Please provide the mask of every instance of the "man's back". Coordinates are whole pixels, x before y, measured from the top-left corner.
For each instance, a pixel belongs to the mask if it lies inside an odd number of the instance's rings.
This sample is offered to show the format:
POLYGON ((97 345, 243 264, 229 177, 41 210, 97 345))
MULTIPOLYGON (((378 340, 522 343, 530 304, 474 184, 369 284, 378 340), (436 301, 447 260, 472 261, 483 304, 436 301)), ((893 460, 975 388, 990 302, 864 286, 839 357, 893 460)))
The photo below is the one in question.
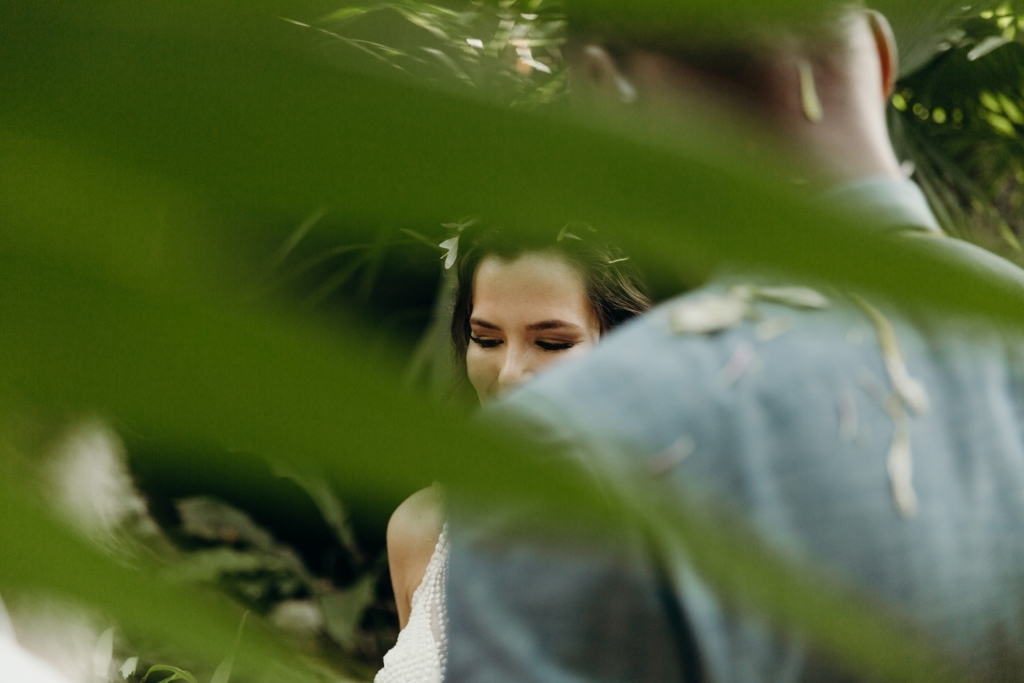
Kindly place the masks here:
MULTIPOLYGON (((740 279, 671 303, 610 336, 594 354, 538 378, 499 409, 543 425, 572 444, 605 485, 735 508, 763 541, 788 558, 809 561, 851 584, 894 615, 918 627, 970 673, 994 678, 1024 669, 1024 545, 1023 344, 977 323, 901 314, 883 301, 830 293, 827 306, 815 292, 740 279)), ((691 567, 685 549, 646 529, 613 550, 565 536, 560 541, 514 540, 521 526, 488 527, 455 513, 451 519, 449 680, 461 681, 541 681, 794 680, 814 676, 835 681, 796 633, 783 633, 734 595, 728 608, 691 567)), ((935 262, 955 260, 1019 295, 1024 288, 1021 270, 964 244, 941 238, 921 192, 907 181, 887 133, 887 113, 898 70, 895 40, 885 17, 845 1, 807 22, 719 34, 613 35, 610 47, 582 42, 568 51, 575 90, 643 126, 645 113, 685 128, 694 111, 723 111, 766 135, 772 144, 764 148, 741 129, 729 133, 756 150, 784 150, 800 162, 835 211, 871 213, 880 224, 921 228, 919 249, 937 251, 935 262)))
MULTIPOLYGON (((827 305, 808 290, 757 288, 756 283, 732 281, 664 305, 613 336, 589 357, 550 372, 510 398, 503 407, 580 445, 597 473, 612 482, 626 475, 646 486, 738 509, 763 540, 784 555, 822 567, 924 630, 946 654, 977 674, 1018 671, 1024 659, 1024 483, 1024 344, 965 321, 912 320, 877 302, 831 294, 827 305), (757 320, 721 316, 739 297, 757 320)), ((511 544, 499 551, 456 533, 450 576, 450 680, 662 680, 700 676, 710 680, 795 680, 812 675, 799 637, 781 639, 752 614, 732 615, 683 559, 664 566, 638 543, 631 553, 605 556, 511 544), (614 660, 614 670, 593 663, 614 660)))

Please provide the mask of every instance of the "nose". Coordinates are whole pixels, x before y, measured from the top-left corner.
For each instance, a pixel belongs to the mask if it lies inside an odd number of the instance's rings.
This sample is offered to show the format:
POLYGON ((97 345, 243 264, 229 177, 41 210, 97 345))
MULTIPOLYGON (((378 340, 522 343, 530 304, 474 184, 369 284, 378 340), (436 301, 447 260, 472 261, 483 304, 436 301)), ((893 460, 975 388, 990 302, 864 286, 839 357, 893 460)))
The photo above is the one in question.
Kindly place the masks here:
POLYGON ((528 350, 516 347, 509 346, 498 376, 497 389, 502 393, 532 378, 534 371, 531 355, 528 350))

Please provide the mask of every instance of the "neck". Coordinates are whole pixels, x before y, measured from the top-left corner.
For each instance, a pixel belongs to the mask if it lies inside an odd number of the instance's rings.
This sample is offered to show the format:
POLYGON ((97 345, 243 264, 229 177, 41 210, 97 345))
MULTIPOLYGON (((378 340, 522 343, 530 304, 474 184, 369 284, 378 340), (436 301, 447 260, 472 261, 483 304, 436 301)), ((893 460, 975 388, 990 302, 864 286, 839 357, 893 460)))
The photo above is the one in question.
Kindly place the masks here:
POLYGON ((902 173, 888 134, 885 112, 887 101, 880 81, 860 82, 855 75, 821 69, 814 70, 814 84, 812 90, 821 105, 821 118, 816 122, 811 121, 806 113, 798 63, 786 60, 773 75, 778 81, 774 90, 784 94, 772 104, 773 113, 782 132, 812 167, 821 171, 831 182, 836 184, 867 177, 902 177, 902 173))
POLYGON ((635 110, 651 108, 671 120, 684 121, 702 111, 705 119, 712 113, 718 121, 752 124, 766 135, 779 141, 782 149, 790 150, 828 184, 834 185, 868 177, 903 177, 888 135, 885 111, 887 104, 877 59, 869 54, 830 64, 819 64, 811 68, 814 83, 813 90, 821 105, 821 118, 813 123, 806 113, 800 74, 800 59, 793 55, 783 56, 759 73, 758 93, 754 96, 709 78, 657 53, 638 51, 630 55, 627 66, 629 77, 640 93, 635 110))
POLYGON ((834 182, 846 182, 866 177, 903 177, 888 134, 886 114, 893 74, 896 68, 895 49, 880 26, 876 32, 867 18, 860 18, 847 26, 842 46, 826 52, 791 52, 769 68, 777 91, 784 94, 778 104, 779 114, 785 122, 783 127, 812 164, 829 175, 834 182), (808 88, 816 94, 821 103, 822 116, 816 124, 807 119, 801 97, 808 88), (801 83, 801 70, 806 78, 810 83, 801 83))

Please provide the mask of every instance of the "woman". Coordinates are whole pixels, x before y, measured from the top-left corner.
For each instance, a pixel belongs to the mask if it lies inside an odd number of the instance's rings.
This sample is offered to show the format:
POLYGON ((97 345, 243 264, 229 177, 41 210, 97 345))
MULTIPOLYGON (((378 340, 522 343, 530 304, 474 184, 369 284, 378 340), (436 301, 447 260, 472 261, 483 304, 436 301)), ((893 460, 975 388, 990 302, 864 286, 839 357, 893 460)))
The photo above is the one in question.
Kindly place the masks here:
MULTIPOLYGON (((483 404, 551 365, 586 353, 609 330, 648 309, 651 304, 628 261, 615 249, 564 230, 548 244, 511 242, 496 232, 485 233, 459 260, 451 333, 458 364, 483 404)), ((442 492, 436 485, 413 494, 392 514, 387 533, 388 558, 402 633, 395 647, 386 656, 375 683, 408 683, 441 680, 445 660, 443 595, 447 550, 442 492)))

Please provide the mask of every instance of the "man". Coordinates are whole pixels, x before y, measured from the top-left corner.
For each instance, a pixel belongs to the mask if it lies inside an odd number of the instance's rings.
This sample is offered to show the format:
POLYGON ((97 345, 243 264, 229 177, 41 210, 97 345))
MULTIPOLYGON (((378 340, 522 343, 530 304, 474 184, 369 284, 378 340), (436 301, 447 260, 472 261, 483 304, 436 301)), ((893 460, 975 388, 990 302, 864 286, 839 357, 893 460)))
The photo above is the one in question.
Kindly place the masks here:
MULTIPOLYGON (((610 338, 587 357, 544 374, 497 407, 503 419, 542 427, 556 439, 571 443, 609 488, 626 479, 636 488, 736 508, 768 545, 785 556, 823 567, 918 627, 951 658, 975 675, 996 678, 1019 668, 1024 648, 1024 443, 1020 413, 1024 393, 1019 346, 981 328, 964 335, 963 322, 906 315, 869 297, 828 295, 793 283, 732 275, 695 294, 667 303, 610 338)), ((499 519, 487 526, 453 513, 448 592, 448 680, 462 682, 834 680, 839 662, 828 662, 807 648, 800 634, 781 632, 748 605, 725 604, 685 559, 685 548, 668 553, 640 531, 609 548, 553 535, 543 540, 499 519)), ((575 50, 576 87, 624 108, 642 106, 693 113, 694 101, 737 118, 746 115, 833 188, 823 196, 838 207, 855 206, 909 239, 926 239, 1021 283, 1019 271, 966 245, 943 239, 919 189, 904 178, 888 138, 884 114, 897 72, 893 36, 882 16, 854 8, 805 33, 774 32, 744 45, 586 45, 575 50)))

